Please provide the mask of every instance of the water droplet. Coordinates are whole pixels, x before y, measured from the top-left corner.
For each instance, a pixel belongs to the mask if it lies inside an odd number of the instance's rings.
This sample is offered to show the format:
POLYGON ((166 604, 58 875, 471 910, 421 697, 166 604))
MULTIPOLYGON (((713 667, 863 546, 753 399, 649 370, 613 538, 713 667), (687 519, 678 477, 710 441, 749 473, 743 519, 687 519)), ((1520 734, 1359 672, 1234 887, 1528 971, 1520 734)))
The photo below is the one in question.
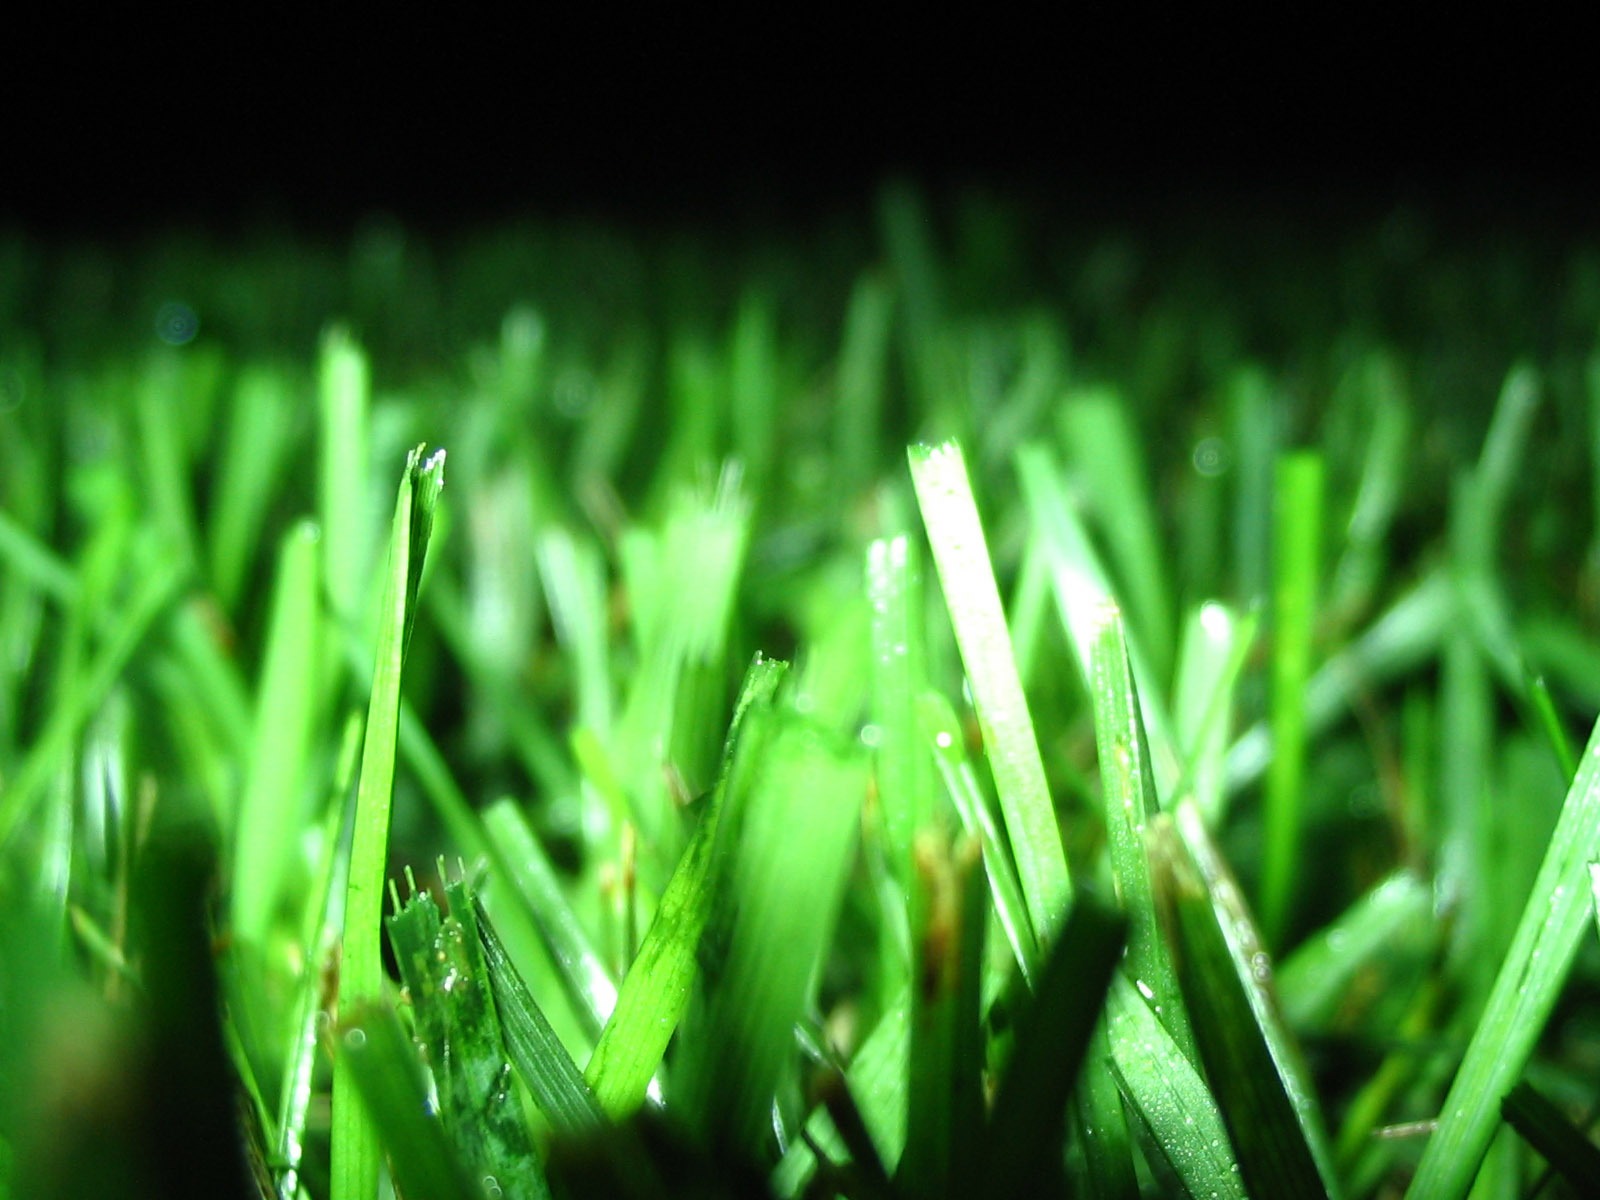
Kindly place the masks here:
POLYGON ((1148 984, 1141 979, 1136 979, 1135 984, 1140 993, 1144 996, 1147 1001, 1155 1002, 1155 994, 1148 984))
POLYGON ((359 1051, 365 1047, 367 1039, 364 1030, 358 1027, 347 1030, 344 1035, 344 1040, 346 1047, 352 1050, 359 1051))

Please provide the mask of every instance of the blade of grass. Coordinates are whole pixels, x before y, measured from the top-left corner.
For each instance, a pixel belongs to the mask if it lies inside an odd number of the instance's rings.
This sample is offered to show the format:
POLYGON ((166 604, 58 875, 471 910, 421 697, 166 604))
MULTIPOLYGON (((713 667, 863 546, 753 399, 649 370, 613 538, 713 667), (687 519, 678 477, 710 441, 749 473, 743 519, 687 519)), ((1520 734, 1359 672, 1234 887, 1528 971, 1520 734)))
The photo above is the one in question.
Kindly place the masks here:
POLYGON ((1260 910, 1263 927, 1271 944, 1280 946, 1287 935, 1295 901, 1294 886, 1300 867, 1303 815, 1303 777, 1307 738, 1306 685, 1310 676, 1321 541, 1323 465, 1317 454, 1297 452, 1282 459, 1278 468, 1274 533, 1271 725, 1273 752, 1264 799, 1260 910))
POLYGON ((877 793, 887 835, 891 868, 904 888, 913 879, 913 844, 918 833, 930 826, 934 813, 931 771, 918 723, 917 700, 927 685, 922 632, 923 606, 919 558, 910 539, 903 535, 874 541, 868 547, 866 579, 873 610, 872 623, 873 670, 872 709, 876 740, 874 751, 877 793))
POLYGON ((1525 1080, 1516 1085, 1502 1102, 1502 1111, 1505 1119, 1560 1175, 1579 1195, 1600 1193, 1600 1149, 1543 1094, 1525 1080))
POLYGON ((1021 685, 981 523, 958 444, 912 447, 909 456, 914 484, 961 655, 974 695, 986 750, 1036 940, 1047 943, 1064 918, 1071 898, 1069 873, 1055 813, 1026 700, 1021 685))
MULTIPOLYGON (((443 452, 424 459, 423 446, 410 452, 397 495, 376 660, 363 749, 345 904, 342 960, 339 985, 340 1012, 381 995, 383 976, 379 938, 399 716, 402 663, 414 612, 415 598, 443 477, 443 452)), ((379 1147, 376 1125, 354 1103, 354 1079, 336 1064, 333 1095, 332 1200, 371 1200, 378 1187, 379 1147)))
POLYGON ((357 617, 366 593, 368 575, 369 461, 369 367, 366 355, 345 329, 330 328, 322 339, 319 364, 318 519, 322 537, 324 576, 333 615, 347 622, 357 617))

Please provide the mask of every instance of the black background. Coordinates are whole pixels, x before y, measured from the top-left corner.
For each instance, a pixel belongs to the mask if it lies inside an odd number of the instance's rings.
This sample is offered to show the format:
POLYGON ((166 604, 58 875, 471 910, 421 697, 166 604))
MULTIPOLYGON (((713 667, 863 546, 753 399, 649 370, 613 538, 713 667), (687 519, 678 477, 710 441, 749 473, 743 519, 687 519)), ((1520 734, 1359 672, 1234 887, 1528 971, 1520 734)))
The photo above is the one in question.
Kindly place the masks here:
POLYGON ((934 18, 913 8, 691 17, 671 10, 548 12, 536 6, 491 16, 461 7, 406 18, 400 11, 330 10, 315 14, 146 12, 113 25, 91 12, 58 11, 37 29, 10 22, 0 34, 0 222, 43 234, 123 234, 177 226, 227 230, 263 220, 335 232, 377 209, 426 228, 454 228, 511 213, 591 214, 644 222, 758 213, 777 220, 864 200, 885 176, 907 176, 935 190, 973 182, 1096 210, 1269 201, 1332 209, 1406 199, 1588 226, 1596 197, 1595 108, 1577 25, 1526 10, 1485 15, 1348 5, 1314 16, 1264 6, 1210 9, 1119 6, 1115 16, 969 9, 934 18))

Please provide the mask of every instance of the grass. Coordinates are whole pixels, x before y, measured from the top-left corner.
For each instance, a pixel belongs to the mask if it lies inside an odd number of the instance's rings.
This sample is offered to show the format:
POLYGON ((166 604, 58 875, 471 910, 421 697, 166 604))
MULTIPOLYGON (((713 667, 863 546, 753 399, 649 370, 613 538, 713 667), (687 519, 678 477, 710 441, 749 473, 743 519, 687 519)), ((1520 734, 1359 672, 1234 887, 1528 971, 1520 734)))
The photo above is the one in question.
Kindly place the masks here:
POLYGON ((1340 226, 1061 227, 1022 205, 892 186, 866 219, 734 237, 515 224, 426 241, 374 224, 343 248, 275 236, 83 246, 0 233, 0 814, 0 1198, 189 1194, 326 1198, 674 1196, 1519 1197, 1591 1194, 1600 1031, 1600 734, 1600 242, 1509 225, 1486 243, 1419 209, 1340 226))

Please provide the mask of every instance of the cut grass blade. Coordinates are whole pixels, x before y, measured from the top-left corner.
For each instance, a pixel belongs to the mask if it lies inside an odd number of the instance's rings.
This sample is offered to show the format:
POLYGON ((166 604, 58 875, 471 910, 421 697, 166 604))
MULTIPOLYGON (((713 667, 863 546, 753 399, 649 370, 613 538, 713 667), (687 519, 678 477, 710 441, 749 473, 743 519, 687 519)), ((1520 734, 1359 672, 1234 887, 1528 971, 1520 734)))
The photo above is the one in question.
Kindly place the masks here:
MULTIPOLYGON (((345 905, 339 995, 341 1013, 381 996, 383 977, 379 939, 399 717, 402 663, 414 613, 415 597, 443 478, 444 452, 425 458, 421 445, 409 453, 397 497, 359 781, 345 905)), ((353 1078, 336 1062, 333 1096, 332 1191, 333 1200, 372 1200, 378 1185, 379 1147, 376 1127, 354 1103, 353 1078)))
POLYGON ((1307 738, 1306 685, 1310 675, 1321 541, 1323 465, 1318 454, 1300 453, 1283 458, 1278 468, 1274 534, 1274 580, 1271 717, 1273 753, 1268 771, 1263 822, 1263 850, 1260 918, 1271 945, 1281 945, 1289 929, 1302 838, 1304 761, 1307 738))
POLYGON ((1589 888, 1589 864, 1600 859, 1600 727, 1592 733, 1515 934, 1443 1106, 1437 1131, 1431 1136, 1408 1195, 1429 1200, 1453 1200, 1466 1194, 1499 1123, 1499 1105, 1523 1071, 1559 994, 1580 941, 1592 920, 1594 901, 1589 888))
POLYGON ((770 710, 789 664, 758 657, 748 670, 728 732, 722 775, 706 809, 658 904, 654 918, 621 985, 614 1008, 584 1073, 603 1110, 614 1119, 628 1115, 644 1101, 650 1082, 689 1003, 698 947, 712 908, 717 852, 730 778, 750 716, 770 710))
POLYGON ((1048 788, 1028 706, 1021 685, 988 550, 960 446, 953 442, 912 448, 909 455, 913 480, 965 669, 973 691, 987 755, 1036 940, 1046 944, 1064 918, 1071 898, 1069 873, 1052 799, 1048 788))

